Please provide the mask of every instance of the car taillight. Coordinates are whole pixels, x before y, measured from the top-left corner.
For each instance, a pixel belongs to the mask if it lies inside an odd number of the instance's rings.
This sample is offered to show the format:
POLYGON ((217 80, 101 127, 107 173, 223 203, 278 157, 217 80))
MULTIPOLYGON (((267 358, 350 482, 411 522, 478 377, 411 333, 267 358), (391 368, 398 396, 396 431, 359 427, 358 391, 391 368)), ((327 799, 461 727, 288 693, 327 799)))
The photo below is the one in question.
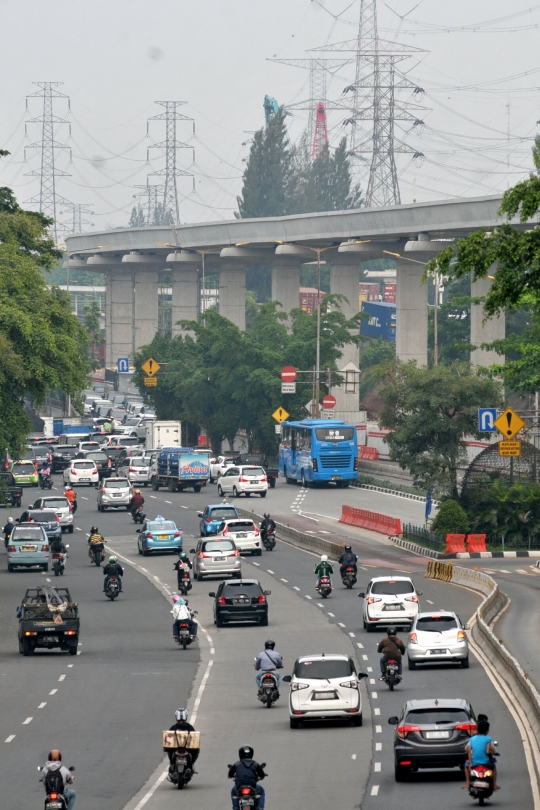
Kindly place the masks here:
POLYGON ((9 463, 7 459, 4 463, 4 468, 5 470, 9 470, 9 463))
POLYGON ((418 642, 417 634, 414 632, 409 634, 409 642, 413 644, 417 644, 418 642))
POLYGON ((382 601, 382 599, 378 597, 373 597, 371 596, 366 599, 367 604, 373 604, 373 603, 382 601))
POLYGON ((405 601, 408 601, 418 603, 419 599, 418 600, 418 596, 414 595, 415 596, 405 597, 405 601))
POLYGON ((416 725, 405 724, 398 726, 397 731, 398 736, 403 739, 407 738, 408 733, 415 732, 420 732, 420 727, 416 725))
POLYGON ((104 493, 105 493, 105 489, 106 488, 102 487, 101 492, 104 493))
POLYGON ((213 522, 211 518, 207 518, 206 517, 205 522, 208 524, 213 522))
POLYGON ((268 480, 267 476, 263 476, 260 480, 262 481, 260 482, 267 482, 268 480))
POLYGON ((65 635, 69 635, 71 636, 76 635, 76 631, 74 630, 67 630, 66 632, 65 630, 65 635))
POLYGON ((266 598, 264 594, 261 594, 258 599, 258 603, 261 604, 265 604, 266 602, 266 598))
POLYGON ((239 557, 240 555, 240 551, 238 549, 234 549, 236 550, 234 551, 232 556, 234 556, 239 557))
POLYGON ((355 471, 358 470, 358 457, 355 457, 354 460, 354 469, 355 471))
POLYGON ((152 539, 152 534, 150 533, 146 533, 145 536, 145 538, 150 539, 152 539))
POLYGON ((108 466, 109 468, 112 467, 112 462, 110 458, 108 460, 108 466))
POLYGON ((129 472, 132 473, 137 472, 137 468, 131 467, 129 467, 129 472))
POLYGON ((465 640, 466 636, 465 632, 462 630, 458 630, 457 635, 457 639, 458 641, 462 641, 465 640))
POLYGON ((49 546, 47 545, 42 545, 41 550, 43 552, 48 552, 49 550, 49 546))
POLYGON ((354 680, 344 682, 340 683, 340 686, 343 687, 347 688, 356 689, 357 687, 357 682, 354 680))
POLYGON ((174 534, 174 536, 175 538, 183 536, 181 535, 183 534, 179 531, 176 531, 174 534))
POLYGON ((219 605, 226 605, 226 601, 224 597, 222 596, 220 596, 217 601, 219 605))
POLYGON ((455 725, 455 730, 465 731, 471 736, 477 733, 477 725, 474 723, 460 723, 455 725))
POLYGON ((291 690, 293 691, 297 691, 309 688, 309 684, 302 683, 300 682, 293 682, 291 685, 291 690))
POLYGON ((239 482, 246 483, 250 480, 249 479, 241 475, 239 478, 239 482))
POLYGON ((77 475, 77 474, 76 470, 72 468, 71 470, 71 474, 73 475, 77 475))
POLYGON ((25 636, 35 636, 37 635, 37 631, 25 631, 25 636))
POLYGON ((260 532, 258 528, 254 526, 254 532, 256 536, 259 536, 260 534, 260 532))
POLYGON ((312 461, 313 467, 313 471, 316 472, 318 471, 318 463, 317 459, 313 459, 313 463, 312 461))
POLYGON ((60 519, 58 515, 54 516, 56 517, 56 521, 58 525, 60 523, 60 519))
POLYGON ((9 545, 7 549, 8 552, 16 552, 16 547, 13 545, 9 545))

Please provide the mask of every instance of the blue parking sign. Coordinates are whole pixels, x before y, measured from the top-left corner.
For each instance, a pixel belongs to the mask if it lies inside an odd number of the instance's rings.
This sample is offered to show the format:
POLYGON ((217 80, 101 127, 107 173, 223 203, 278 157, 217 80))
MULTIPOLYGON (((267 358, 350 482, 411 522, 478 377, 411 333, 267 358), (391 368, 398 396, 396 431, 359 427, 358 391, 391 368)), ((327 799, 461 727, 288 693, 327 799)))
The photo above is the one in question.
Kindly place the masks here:
POLYGON ((129 371, 129 358, 125 357, 126 358, 118 358, 117 361, 117 369, 118 373, 128 373, 129 371))
POLYGON ((478 416, 479 432, 496 433, 498 429, 493 425, 497 417, 497 412, 496 408, 482 408, 478 410, 478 416))

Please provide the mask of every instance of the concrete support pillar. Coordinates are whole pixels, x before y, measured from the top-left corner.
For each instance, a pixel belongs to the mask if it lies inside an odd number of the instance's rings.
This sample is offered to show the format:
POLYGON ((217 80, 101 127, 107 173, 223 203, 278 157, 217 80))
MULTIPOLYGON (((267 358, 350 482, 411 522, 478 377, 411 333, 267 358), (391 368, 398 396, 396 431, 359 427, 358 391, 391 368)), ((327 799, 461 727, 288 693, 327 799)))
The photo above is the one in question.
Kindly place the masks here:
POLYGON ((135 330, 134 341, 134 349, 138 349, 140 346, 150 344, 158 330, 158 300, 159 274, 156 268, 137 265, 134 275, 135 285, 135 296, 134 319, 135 330))
POLYGON ((288 314, 294 308, 299 307, 299 290, 300 286, 299 271, 299 265, 296 261, 289 264, 276 263, 272 266, 271 279, 271 296, 272 300, 279 302, 283 310, 288 314))
POLYGON ((110 366, 116 366, 117 358, 131 356, 136 348, 135 341, 135 284, 134 273, 131 269, 127 271, 118 269, 111 272, 110 277, 110 292, 106 306, 107 311, 106 320, 109 324, 109 329, 107 333, 107 356, 110 360, 110 366))
POLYGON ((182 266, 173 266, 171 271, 172 293, 172 331, 173 335, 182 333, 182 330, 177 323, 182 320, 191 320, 196 321, 199 314, 199 287, 197 265, 186 265, 182 266))
POLYGON ((399 259, 397 265, 396 322, 396 352, 398 359, 404 362, 415 360, 419 366, 427 366, 428 354, 428 324, 427 285, 422 281, 424 270, 423 265, 399 259))
POLYGON ((105 366, 109 368, 113 365, 112 357, 112 350, 111 329, 112 313, 111 307, 112 297, 112 280, 110 272, 104 272, 105 284, 105 338, 106 342, 105 347, 105 366))
MULTIPOLYGON (((358 383, 359 361, 359 345, 350 343, 343 348, 341 359, 337 363, 339 371, 349 372, 347 384, 332 389, 332 393, 336 398, 336 406, 335 411, 338 418, 354 421, 355 417, 359 410, 359 390, 358 383)), ((355 260, 351 257, 347 263, 332 261, 330 273, 330 293, 343 295, 347 300, 341 302, 341 309, 346 318, 351 318, 359 312, 359 259, 355 260)), ((355 329, 355 338, 357 333, 355 329)))
MULTIPOLYGON (((472 345, 478 348, 471 350, 471 366, 476 367, 487 367, 491 365, 504 363, 504 355, 500 355, 492 350, 480 349, 481 345, 505 338, 505 317, 504 313, 490 319, 483 323, 484 317, 484 309, 482 304, 471 304, 470 339, 472 345)), ((492 281, 488 278, 483 278, 471 284, 471 297, 485 297, 489 291, 492 281)), ((496 266, 492 266, 489 275, 493 275, 496 270, 496 266)))
POLYGON ((246 274, 245 267, 236 265, 228 267, 222 265, 219 270, 219 312, 223 317, 227 318, 231 321, 241 330, 245 330, 246 321, 245 313, 246 274))

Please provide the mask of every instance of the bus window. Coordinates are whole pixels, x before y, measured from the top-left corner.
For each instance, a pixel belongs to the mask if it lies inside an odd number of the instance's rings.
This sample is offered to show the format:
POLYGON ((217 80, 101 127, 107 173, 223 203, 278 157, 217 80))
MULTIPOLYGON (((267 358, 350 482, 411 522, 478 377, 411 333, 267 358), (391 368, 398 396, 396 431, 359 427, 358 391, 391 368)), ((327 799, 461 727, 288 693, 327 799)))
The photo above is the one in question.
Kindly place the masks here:
POLYGON ((311 453, 311 428, 303 428, 297 430, 298 436, 297 449, 306 452, 311 453))
POLYGON ((290 448, 291 436, 291 430, 289 426, 283 426, 282 429, 281 443, 281 447, 288 449, 290 448))

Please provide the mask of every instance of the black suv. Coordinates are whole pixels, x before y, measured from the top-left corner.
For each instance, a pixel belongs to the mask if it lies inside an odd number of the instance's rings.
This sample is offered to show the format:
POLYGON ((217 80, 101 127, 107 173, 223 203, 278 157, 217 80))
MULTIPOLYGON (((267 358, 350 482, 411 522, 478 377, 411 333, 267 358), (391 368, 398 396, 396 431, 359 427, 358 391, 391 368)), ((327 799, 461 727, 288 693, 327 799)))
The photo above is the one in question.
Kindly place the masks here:
POLYGON ((442 768, 462 767, 466 760, 466 747, 470 738, 477 732, 477 721, 471 705, 468 701, 461 699, 428 699, 407 701, 399 718, 391 717, 388 722, 396 727, 394 742, 395 770, 395 779, 399 782, 406 781, 412 772, 421 768, 437 769, 442 768))
POLYGON ((78 452, 78 445, 61 444, 53 450, 52 463, 52 472, 55 473, 65 470, 70 464, 72 460, 78 452))
POLYGON ((272 593, 268 590, 263 590, 259 582, 253 579, 245 579, 223 582, 220 585, 217 592, 210 592, 209 596, 214 598, 214 622, 217 627, 222 627, 226 622, 237 621, 250 621, 257 622, 264 626, 268 626, 268 603, 266 597, 272 593))

